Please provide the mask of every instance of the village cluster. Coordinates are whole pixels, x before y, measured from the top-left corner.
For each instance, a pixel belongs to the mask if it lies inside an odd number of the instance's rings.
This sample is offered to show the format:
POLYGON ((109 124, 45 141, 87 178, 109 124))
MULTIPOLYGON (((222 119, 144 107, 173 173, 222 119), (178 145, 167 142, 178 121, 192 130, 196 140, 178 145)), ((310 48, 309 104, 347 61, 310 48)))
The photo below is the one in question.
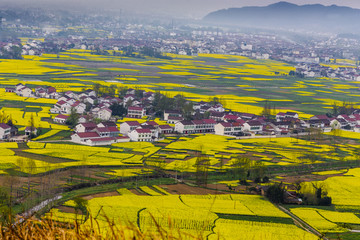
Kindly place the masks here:
MULTIPOLYGON (((127 89, 126 95, 122 99, 117 97, 98 97, 96 92, 91 89, 76 93, 71 91, 60 93, 53 87, 36 87, 34 90, 22 84, 18 84, 13 88, 6 88, 6 92, 15 92, 18 96, 57 99, 57 103, 49 111, 53 114, 57 114, 52 121, 64 125, 73 111, 79 116, 71 138, 73 142, 92 146, 107 145, 118 142, 138 141, 147 142, 159 141, 169 134, 186 134, 209 133, 227 136, 281 135, 298 134, 307 134, 310 129, 319 129, 323 132, 329 132, 333 129, 342 129, 360 132, 360 114, 356 109, 349 115, 342 114, 335 117, 330 117, 326 115, 316 115, 307 120, 301 119, 296 112, 280 112, 273 118, 241 112, 228 111, 218 102, 203 102, 194 103, 191 119, 186 119, 183 113, 178 110, 163 110, 163 120, 168 124, 160 124, 150 119, 155 119, 151 106, 155 93, 143 91, 141 100, 136 94, 134 89, 127 89), (118 104, 127 109, 127 118, 132 118, 133 120, 122 121, 117 125, 118 118, 112 115, 111 104, 118 104), (145 118, 149 121, 137 121, 145 118)), ((17 133, 14 127, 5 124, 0 124, 0 138, 7 139, 17 133)), ((25 135, 36 134, 36 129, 31 129, 27 126, 25 135)))
POLYGON ((296 66, 296 71, 294 74, 304 77, 316 78, 320 77, 337 78, 343 80, 356 81, 360 81, 360 67, 354 65, 353 67, 345 66, 339 66, 338 68, 334 69, 328 66, 312 63, 314 64, 305 63, 301 63, 296 66))

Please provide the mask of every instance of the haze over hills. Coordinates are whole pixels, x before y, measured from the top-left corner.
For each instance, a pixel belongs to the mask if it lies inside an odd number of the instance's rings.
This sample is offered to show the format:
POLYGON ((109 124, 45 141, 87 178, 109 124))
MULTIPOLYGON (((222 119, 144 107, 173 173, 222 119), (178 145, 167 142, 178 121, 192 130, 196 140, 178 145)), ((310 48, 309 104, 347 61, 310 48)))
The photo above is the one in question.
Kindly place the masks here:
POLYGON ((320 4, 304 5, 298 5, 286 2, 279 2, 265 7, 248 7, 224 9, 213 12, 210 13, 203 18, 204 21, 214 24, 238 26, 245 27, 250 27, 278 29, 288 29, 314 31, 341 33, 345 33, 349 32, 356 33, 360 33, 360 9, 356 9, 348 7, 343 7, 335 5, 325 6, 320 4))

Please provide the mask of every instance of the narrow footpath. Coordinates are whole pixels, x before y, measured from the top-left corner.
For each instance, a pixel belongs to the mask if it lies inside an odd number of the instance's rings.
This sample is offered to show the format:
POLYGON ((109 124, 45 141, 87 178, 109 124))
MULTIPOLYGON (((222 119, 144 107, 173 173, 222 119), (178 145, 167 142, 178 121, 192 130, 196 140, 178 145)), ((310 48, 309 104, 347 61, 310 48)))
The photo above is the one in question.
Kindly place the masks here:
POLYGON ((316 235, 317 236, 321 239, 326 240, 330 240, 324 236, 319 232, 308 224, 299 218, 288 210, 282 206, 281 205, 277 205, 279 208, 281 210, 290 216, 294 220, 295 224, 307 231, 311 233, 316 235))

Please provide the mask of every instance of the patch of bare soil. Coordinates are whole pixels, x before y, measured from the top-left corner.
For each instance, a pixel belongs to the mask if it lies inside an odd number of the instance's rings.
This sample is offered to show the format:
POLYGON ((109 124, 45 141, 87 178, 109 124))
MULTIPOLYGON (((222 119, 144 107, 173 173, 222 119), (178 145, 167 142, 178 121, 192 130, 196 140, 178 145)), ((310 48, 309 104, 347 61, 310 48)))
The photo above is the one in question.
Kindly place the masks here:
POLYGON ((283 176, 284 178, 280 180, 286 183, 290 183, 294 184, 300 182, 304 182, 319 181, 323 181, 330 177, 339 176, 343 176, 343 173, 339 174, 323 175, 309 174, 311 175, 303 175, 287 176, 283 176))
POLYGON ((224 194, 224 192, 219 191, 215 190, 198 187, 189 186, 185 184, 174 184, 172 185, 160 185, 160 187, 161 187, 171 194, 189 194, 198 195, 217 194, 224 194))
POLYGON ((137 195, 144 195, 149 196, 143 192, 140 192, 136 189, 130 189, 131 192, 137 195))
POLYGON ((69 213, 74 213, 75 215, 75 209, 71 207, 63 206, 58 206, 60 207, 56 207, 62 212, 69 213))
POLYGON ((115 196, 119 196, 119 193, 116 191, 110 191, 112 192, 108 192, 102 193, 94 194, 82 197, 85 198, 83 199, 90 200, 94 198, 108 197, 115 196))

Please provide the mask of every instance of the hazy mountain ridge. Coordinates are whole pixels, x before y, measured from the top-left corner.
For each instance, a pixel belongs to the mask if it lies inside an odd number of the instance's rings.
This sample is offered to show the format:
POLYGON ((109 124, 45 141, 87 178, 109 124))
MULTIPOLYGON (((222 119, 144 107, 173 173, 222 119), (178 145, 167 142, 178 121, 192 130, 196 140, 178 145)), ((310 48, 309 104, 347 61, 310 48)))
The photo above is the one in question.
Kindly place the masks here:
POLYGON ((254 7, 232 8, 219 10, 208 14, 203 20, 207 22, 230 25, 265 28, 288 29, 295 29, 334 32, 360 32, 360 9, 355 9, 348 7, 342 7, 334 5, 326 6, 320 4, 306 5, 301 6, 285 2, 280 2, 264 7, 254 7))

